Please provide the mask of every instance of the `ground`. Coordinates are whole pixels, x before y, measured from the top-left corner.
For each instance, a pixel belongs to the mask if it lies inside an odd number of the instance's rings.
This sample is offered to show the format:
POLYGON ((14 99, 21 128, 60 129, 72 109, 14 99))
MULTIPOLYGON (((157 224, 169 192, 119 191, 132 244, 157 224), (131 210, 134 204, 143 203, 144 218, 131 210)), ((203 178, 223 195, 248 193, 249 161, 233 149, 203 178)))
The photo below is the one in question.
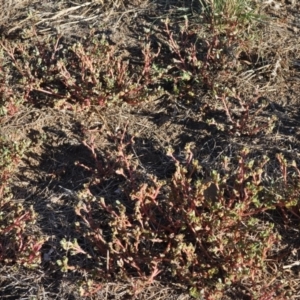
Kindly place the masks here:
MULTIPOLYGON (((2 2, 1 31, 1 113, 0 120, 2 184, 0 194, 3 198, 2 210, 9 215, 12 209, 15 219, 7 223, 2 219, 0 294, 3 299, 133 299, 195 299, 297 299, 299 295, 299 192, 297 170, 293 165, 299 166, 299 128, 300 56, 299 52, 300 6, 296 1, 251 1, 259 8, 257 20, 241 24, 232 20, 224 27, 205 18, 200 1, 55 1, 19 1, 2 2), (188 284, 187 276, 172 272, 162 264, 153 279, 156 264, 142 265, 139 255, 142 248, 153 249, 152 263, 159 259, 158 250, 177 243, 171 236, 173 228, 178 234, 186 231, 176 225, 181 215, 176 207, 194 192, 207 204, 201 206, 202 215, 216 208, 214 202, 219 201, 225 206, 231 201, 247 200, 249 194, 270 200, 273 204, 259 204, 255 209, 252 202, 240 214, 239 225, 234 225, 218 213, 225 227, 238 228, 235 237, 245 234, 241 227, 244 221, 249 229, 247 212, 258 220, 257 234, 270 223, 273 227, 268 240, 271 246, 258 253, 265 260, 261 263, 253 256, 245 265, 254 267, 244 279, 232 276, 233 283, 218 288, 218 280, 212 276, 211 287, 199 285, 200 277, 188 284), (141 227, 158 229, 152 241, 166 238, 166 245, 143 240, 137 253, 127 243, 135 234, 130 228, 139 228, 138 215, 122 224, 122 206, 132 213, 135 209, 129 200, 140 197, 144 185, 155 208, 150 213, 145 206, 142 215, 149 217, 141 227), (139 267, 129 266, 123 274, 118 268, 130 263, 115 245, 115 252, 102 249, 101 236, 107 238, 115 233, 110 232, 113 223, 119 231, 116 235, 139 267), (176 219, 162 218, 160 208, 165 211, 177 211, 176 219), (159 225, 171 228, 169 236, 160 230, 159 225), (29 221, 22 228, 17 224, 27 217, 29 221), (204 187, 197 190, 197 180, 201 180, 204 187), (235 179, 244 180, 242 189, 235 179), (160 195, 150 196, 157 187, 160 195), (248 174, 245 178, 238 177, 244 171, 248 174), (10 224, 14 224, 16 231, 11 231, 10 224), (199 163, 193 168, 192 159, 199 163), (117 199, 123 206, 114 205, 117 199), (159 214, 159 223, 153 222, 159 214), (255 169, 249 165, 252 159, 255 169), (254 185, 247 188, 250 180, 254 185), (118 278, 116 269, 122 273, 118 278)), ((218 256, 225 260, 244 251, 233 248, 226 255, 221 242, 218 256)), ((209 218, 200 224, 213 236, 209 218)), ((218 275, 226 273, 233 262, 219 268, 218 275)), ((182 261, 190 262, 186 251, 177 268, 183 271, 182 261)), ((198 264, 209 268, 215 264, 215 259, 198 264)), ((205 250, 195 245, 195 253, 205 257, 205 250)), ((198 243, 189 236, 188 240, 198 243)))

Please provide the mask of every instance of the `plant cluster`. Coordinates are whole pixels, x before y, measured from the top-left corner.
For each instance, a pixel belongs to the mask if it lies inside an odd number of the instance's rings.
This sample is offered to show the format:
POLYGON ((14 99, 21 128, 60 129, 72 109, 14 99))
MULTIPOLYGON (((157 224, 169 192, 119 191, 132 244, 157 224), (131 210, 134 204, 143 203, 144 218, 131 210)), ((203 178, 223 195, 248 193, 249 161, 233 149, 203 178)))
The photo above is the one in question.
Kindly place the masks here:
POLYGON ((0 260, 2 263, 23 265, 30 268, 38 266, 40 263, 40 250, 44 242, 43 240, 39 240, 28 231, 30 225, 36 223, 36 215, 32 207, 26 208, 20 203, 15 202, 9 187, 10 180, 15 170, 27 147, 26 142, 14 143, 9 142, 2 138, 1 137, 0 144, 0 260))
POLYGON ((207 119, 208 124, 217 126, 222 131, 224 131, 230 135, 245 136, 253 137, 259 134, 271 134, 273 131, 277 123, 277 118, 274 114, 271 118, 265 118, 261 116, 270 106, 268 101, 259 95, 253 96, 251 100, 243 100, 241 96, 227 89, 219 96, 215 92, 215 100, 222 102, 221 111, 226 113, 227 121, 225 124, 219 122, 214 119, 207 119))
MULTIPOLYGON (((131 63, 120 55, 115 46, 110 45, 105 38, 90 37, 82 41, 66 47, 61 35, 46 41, 40 41, 35 31, 27 32, 22 44, 12 41, 4 40, 0 42, 2 52, 0 58, 2 71, 0 75, 1 89, 1 115, 13 114, 18 110, 18 106, 26 101, 35 105, 52 105, 57 108, 65 108, 73 110, 88 108, 92 105, 103 106, 125 102, 135 104, 149 97, 149 93, 170 92, 186 104, 200 102, 197 96, 203 88, 214 95, 214 100, 221 105, 228 118, 228 132, 240 135, 256 135, 258 131, 271 131, 276 120, 258 121, 257 115, 263 108, 255 109, 254 113, 249 112, 260 98, 255 96, 253 100, 243 100, 243 95, 237 95, 230 87, 230 73, 234 70, 247 70, 249 65, 240 63, 240 56, 249 56, 250 40, 244 29, 251 33, 251 27, 257 18, 255 11, 248 2, 241 1, 226 3, 222 1, 210 1, 205 4, 205 13, 198 16, 199 22, 190 24, 189 18, 185 16, 179 26, 168 19, 162 21, 164 36, 157 39, 158 46, 154 52, 155 42, 151 39, 152 31, 147 32, 141 52, 142 59, 139 65, 131 63), (234 121, 230 111, 236 109, 228 106, 228 98, 234 98, 239 102, 240 110, 234 121), (26 37, 30 37, 33 43, 27 43, 26 37), (160 53, 169 54, 167 59, 160 53)), ((215 106, 214 102, 209 106, 215 106)))
MULTIPOLYGON (((235 1, 203 1, 202 6, 203 12, 193 18, 197 20, 190 21, 187 15, 183 16, 183 19, 178 22, 173 22, 168 18, 163 20, 164 32, 164 37, 160 40, 168 49, 173 59, 167 67, 171 75, 169 79, 174 81, 175 85, 181 81, 190 83, 193 82, 212 91, 222 82, 215 82, 221 70, 225 74, 230 75, 231 71, 242 67, 238 61, 241 53, 247 54, 250 48, 251 38, 248 36, 255 34, 251 30, 255 22, 260 20, 264 17, 256 15, 256 9, 253 5, 252 1, 235 1)), ((224 88, 227 84, 223 81, 224 88)))
MULTIPOLYGON (((119 196, 114 201, 92 196, 87 186, 79 196, 80 200, 76 208, 76 213, 80 218, 77 224, 78 233, 85 242, 62 240, 62 246, 66 250, 65 263, 61 269, 66 270, 80 268, 73 257, 85 256, 87 260, 92 259, 94 263, 93 270, 89 270, 88 274, 94 274, 94 284, 89 288, 83 289, 81 293, 89 293, 104 280, 118 279, 131 281, 135 278, 131 292, 136 295, 147 285, 157 279, 164 280, 171 280, 190 288, 190 294, 196 298, 211 299, 221 299, 226 289, 246 281, 252 282, 251 297, 256 300, 257 295, 265 295, 274 299, 282 297, 279 286, 265 283, 262 287, 256 279, 262 278, 268 267, 268 255, 280 241, 280 236, 275 232, 272 222, 262 221, 261 217, 263 212, 295 206, 292 193, 283 206, 282 199, 275 198, 265 190, 262 184, 263 169, 268 159, 258 163, 248 159, 246 148, 241 154, 238 160, 238 169, 234 172, 222 176, 214 170, 209 181, 199 175, 201 166, 193 157, 193 152, 188 145, 185 150, 185 159, 178 160, 171 149, 167 153, 177 168, 171 179, 162 182, 150 174, 145 181, 142 171, 137 168, 132 155, 126 150, 133 139, 125 142, 123 132, 121 137, 117 138, 118 142, 114 154, 118 163, 115 173, 124 181, 119 196), (87 244, 91 245, 90 249, 82 247, 87 244), (73 261, 69 266, 68 261, 73 261)), ((230 163, 228 158, 224 158, 224 167, 230 163)), ((104 178, 102 171, 99 181, 104 178)), ((106 166, 102 164, 101 169, 105 170, 106 166)), ((98 167, 97 157, 94 161, 98 167)))
POLYGON ((75 106, 86 107, 93 105, 104 106, 124 101, 133 104, 145 98, 148 94, 153 79, 151 65, 153 60, 159 53, 152 53, 149 44, 145 44, 141 52, 143 59, 140 66, 134 67, 127 61, 121 58, 115 47, 109 44, 107 40, 93 37, 66 47, 63 42, 63 37, 59 36, 46 41, 40 41, 33 30, 31 38, 33 43, 25 41, 21 43, 13 41, 4 40, 0 42, 1 52, 0 60, 2 69, 0 77, 1 87, 1 114, 13 114, 20 103, 28 102, 34 105, 51 105, 55 107, 76 110, 75 106))
MULTIPOLYGON (((188 291, 193 298, 219 300, 233 287, 242 287, 244 297, 251 299, 283 299, 288 296, 284 283, 277 280, 264 281, 270 267, 269 260, 283 239, 269 216, 275 213, 281 215, 285 226, 294 218, 299 219, 299 182, 300 172, 295 162, 290 163, 280 154, 276 155, 281 176, 275 183, 265 182, 268 157, 253 161, 245 147, 237 157, 223 157, 222 166, 205 177, 201 165, 194 155, 197 149, 187 145, 182 158, 171 149, 163 149, 175 171, 162 181, 142 167, 133 150, 135 137, 128 134, 129 123, 115 133, 108 133, 113 150, 97 149, 94 136, 81 142, 88 149, 93 161, 92 167, 80 162, 76 165, 90 172, 90 182, 78 193, 74 210, 77 219, 74 225, 76 239, 63 238, 60 242, 62 256, 56 259, 56 266, 62 273, 75 272, 86 275, 78 284, 81 297, 93 297, 107 281, 131 282, 131 296, 138 296, 143 289, 157 280, 163 283, 177 284, 188 291), (116 191, 109 195, 95 196, 92 192, 92 186, 117 185, 116 191)), ((194 11, 193 19, 186 15, 178 21, 166 18, 159 23, 161 34, 156 36, 152 29, 145 30, 144 43, 140 50, 140 61, 130 61, 105 39, 93 36, 68 46, 61 35, 42 40, 34 30, 25 32, 22 42, 0 39, 0 118, 15 115, 22 105, 49 106, 59 109, 69 109, 78 114, 88 112, 91 106, 105 107, 125 102, 133 105, 156 93, 169 94, 178 102, 195 104, 207 124, 215 126, 225 134, 237 137, 252 137, 262 134, 271 134, 277 121, 275 117, 265 118, 269 103, 255 88, 252 98, 236 91, 232 71, 238 74, 252 67, 251 50, 252 26, 262 16, 257 16, 253 0, 200 0, 202 12, 194 11), (205 114, 205 109, 226 117, 226 121, 219 121, 205 114), (204 104, 198 95, 202 89, 208 94, 211 100, 204 104)), ((0 262, 33 268, 41 265, 41 249, 46 241, 35 236, 31 230, 38 217, 33 208, 14 201, 10 187, 13 175, 30 145, 23 141, 13 142, 0 136, 0 262)))
POLYGON ((180 22, 173 22, 168 18, 162 21, 164 36, 157 38, 163 53, 169 53, 168 59, 162 62, 159 56, 153 61, 153 69, 157 72, 161 85, 185 105, 191 104, 197 107, 208 106, 210 111, 214 111, 215 107, 220 107, 220 113, 225 113, 227 117, 227 122, 220 124, 216 121, 208 117, 207 122, 230 134, 253 136, 260 132, 271 133, 276 123, 276 117, 267 120, 262 117, 262 113, 269 107, 269 103, 263 97, 258 90, 254 88, 252 100, 235 90, 236 80, 232 77, 232 73, 249 72, 258 62, 253 61, 251 50, 251 44, 256 34, 254 24, 264 19, 264 17, 256 14, 257 9, 251 1, 203 1, 204 13, 196 17, 198 22, 191 22, 186 14, 180 22), (214 98, 209 102, 204 104, 200 97, 204 89, 214 98))

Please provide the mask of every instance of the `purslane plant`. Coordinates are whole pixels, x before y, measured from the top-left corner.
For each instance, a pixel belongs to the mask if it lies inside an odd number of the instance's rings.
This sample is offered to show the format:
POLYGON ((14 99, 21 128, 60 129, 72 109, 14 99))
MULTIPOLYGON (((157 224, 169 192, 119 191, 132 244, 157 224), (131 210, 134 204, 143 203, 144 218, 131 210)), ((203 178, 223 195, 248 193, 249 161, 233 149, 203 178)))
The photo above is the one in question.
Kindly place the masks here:
MULTIPOLYGON (((202 296, 206 299, 220 299, 227 288, 246 280, 252 283, 252 293, 264 293, 256 280, 266 273, 268 254, 280 241, 280 237, 276 232, 272 223, 266 221, 262 222, 260 217, 264 212, 276 209, 280 203, 272 201, 267 197, 261 184, 263 169, 268 160, 266 159, 260 163, 248 160, 246 149, 242 152, 238 161, 238 168, 235 173, 221 176, 214 170, 209 180, 201 178, 199 171, 201 167, 193 157, 193 152, 187 145, 184 160, 179 160, 171 150, 168 154, 175 164, 176 170, 171 179, 163 182, 149 175, 147 181, 135 165, 134 160, 121 137, 115 153, 119 159, 116 173, 123 182, 119 196, 113 201, 95 197, 86 188, 80 195, 81 199, 76 208, 76 213, 80 218, 76 229, 88 243, 92 245, 93 251, 83 250, 77 242, 70 249, 78 249, 67 254, 66 259, 78 255, 86 255, 96 261, 93 280, 97 283, 101 278, 131 280, 138 278, 141 285, 150 283, 156 279, 180 283, 190 288, 190 294, 196 297, 202 296), (212 186, 214 193, 208 192, 212 186)), ((267 285, 263 288, 271 293, 275 287, 267 285)), ((77 267, 71 264, 71 268, 77 267)))
POLYGON ((32 207, 26 208, 20 203, 13 202, 13 195, 10 189, 10 185, 11 177, 16 169, 25 151, 28 146, 26 141, 20 142, 9 142, 1 137, 0 140, 0 261, 9 264, 14 264, 31 268, 36 267, 40 264, 41 255, 40 250, 45 240, 40 240, 29 232, 30 225, 35 223, 37 217, 32 207))
POLYGON ((3 98, 0 104, 1 106, 2 114, 13 114, 19 103, 29 102, 37 106, 46 105, 54 106, 58 108, 62 107, 73 110, 92 105, 104 106, 116 102, 127 102, 133 105, 147 97, 151 85, 156 84, 155 79, 152 75, 152 62, 159 54, 160 48, 154 54, 147 40, 141 50, 141 65, 132 65, 120 55, 115 46, 110 45, 106 38, 98 39, 94 37, 68 46, 63 43, 62 35, 50 39, 48 43, 40 41, 33 31, 32 43, 21 43, 10 41, 0 41, 0 67, 4 72, 0 74, 0 93, 3 98))

